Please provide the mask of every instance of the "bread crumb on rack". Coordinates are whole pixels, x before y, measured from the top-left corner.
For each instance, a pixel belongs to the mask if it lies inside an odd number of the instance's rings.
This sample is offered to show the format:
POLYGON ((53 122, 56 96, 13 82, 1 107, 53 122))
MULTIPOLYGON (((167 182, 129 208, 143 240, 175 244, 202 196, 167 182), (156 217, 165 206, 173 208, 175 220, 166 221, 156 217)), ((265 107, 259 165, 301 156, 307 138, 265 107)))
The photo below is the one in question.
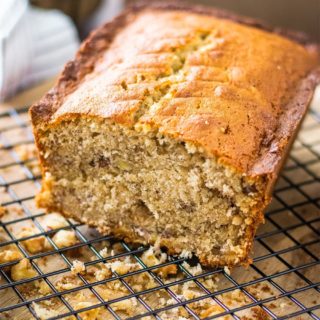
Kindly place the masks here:
POLYGON ((86 269, 86 268, 83 262, 78 260, 74 260, 71 268, 71 272, 73 275, 80 274, 84 273, 86 269))
POLYGON ((231 275, 231 269, 230 271, 229 267, 225 266, 224 268, 224 272, 228 275, 231 275))
POLYGON ((55 283, 55 288, 56 286, 57 290, 62 291, 68 290, 81 286, 81 281, 78 276, 72 275, 68 275, 64 276, 55 283))
POLYGON ((184 249, 179 256, 179 258, 191 259, 192 257, 192 252, 188 251, 184 249))
POLYGON ((137 302, 136 298, 129 298, 131 299, 127 299, 113 303, 111 306, 115 311, 125 311, 128 315, 132 315, 135 310, 136 306, 137 306, 137 302))
MULTIPOLYGON (((143 253, 141 259, 146 265, 147 267, 151 267, 159 265, 167 261, 167 255, 164 251, 162 253, 160 249, 153 246, 151 246, 148 250, 143 253)), ((170 275, 174 275, 178 273, 177 265, 175 264, 171 264, 163 267, 159 267, 158 269, 153 269, 153 271, 157 274, 166 278, 170 275)))
MULTIPOLYGON (((144 271, 125 278, 130 287, 136 292, 152 289, 159 285, 152 274, 156 275, 166 283, 183 279, 183 275, 178 265, 168 259, 167 253, 161 250, 160 245, 156 243, 154 247, 147 248, 140 256, 142 263, 131 255, 112 259, 105 262, 99 262, 86 267, 82 261, 87 261, 80 251, 73 258, 71 271, 60 276, 56 279, 48 279, 58 291, 63 291, 78 288, 84 284, 78 274, 83 274, 89 283, 100 282, 95 287, 101 297, 107 301, 123 297, 124 299, 110 305, 116 312, 126 317, 134 316, 141 305, 136 298, 126 299, 125 296, 129 294, 127 288, 118 279, 112 279, 113 272, 123 275, 141 269, 143 264, 149 267, 155 267, 148 271, 144 271), (161 267, 166 262, 167 266, 161 267)), ((199 283, 212 293, 219 289, 219 275, 201 276, 205 271, 200 264, 192 265, 185 261, 180 265, 194 276, 199 276, 196 281, 187 281, 171 287, 178 300, 185 301, 192 299, 202 300, 187 305, 201 318, 211 317, 225 311, 212 299, 201 299, 201 297, 206 293, 199 287, 199 283)), ((36 276, 36 271, 27 259, 23 259, 13 267, 11 278, 15 281, 36 276)), ((24 291, 30 293, 30 300, 32 295, 43 296, 51 294, 52 290, 45 279, 39 279, 24 285, 24 291)), ((74 308, 79 309, 97 304, 94 294, 80 295, 81 290, 67 294, 72 300, 74 308)), ((53 214, 47 216, 39 217, 39 221, 45 230, 64 228, 68 222, 58 214, 53 214)), ((56 231, 53 239, 59 247, 73 245, 79 241, 76 236, 74 230, 63 230, 56 231)), ((238 307, 248 302, 240 290, 221 295, 221 302, 233 308, 238 307)), ((51 298, 36 304, 36 312, 40 319, 46 319, 47 315, 54 316, 57 309, 55 303, 50 304, 51 298)), ((156 292, 151 295, 149 303, 155 299, 157 303, 153 308, 160 308, 177 304, 176 300, 165 292, 156 292)), ((111 258, 116 254, 124 252, 121 243, 115 243, 105 242, 99 250, 99 255, 104 258, 111 258)), ((192 319, 184 307, 176 307, 161 313, 161 319, 192 319)), ((6 250, 0 252, 0 260, 8 261, 22 258, 22 254, 15 245, 9 245, 6 250)), ((106 310, 101 307, 78 313, 82 319, 92 320, 104 319, 106 310)), ((256 316, 261 311, 248 308, 240 319, 263 319, 256 316)), ((24 228, 25 234, 35 235, 35 239, 38 238, 35 230, 24 228)), ((185 259, 190 259, 191 253, 185 250, 179 257, 185 259)), ((88 257, 89 261, 94 261, 98 258, 94 256, 88 257)))
MULTIPOLYGON (((31 253, 33 254, 43 252, 47 250, 48 246, 47 239, 43 236, 38 236, 40 237, 35 237, 22 241, 21 242, 24 247, 31 253)), ((18 233, 18 237, 21 238, 28 237, 36 235, 39 232, 33 228, 25 228, 18 233)))
MULTIPOLYGON (((95 287, 101 297, 107 301, 123 297, 129 294, 127 288, 118 280, 112 278, 112 271, 122 275, 141 269, 141 262, 130 255, 124 257, 114 258, 106 263, 100 262, 86 267, 82 261, 86 261, 79 251, 73 261, 71 271, 60 276, 56 279, 48 279, 58 291, 63 291, 78 288, 84 284, 78 274, 83 274, 89 283, 100 282, 95 287)), ((187 305, 201 318, 211 317, 225 311, 211 299, 202 299, 200 298, 206 293, 198 286, 201 285, 211 292, 219 291, 219 275, 201 276, 205 271, 200 264, 192 265, 185 261, 180 265, 194 276, 199 276, 196 281, 187 281, 171 287, 178 300, 185 301, 192 299, 201 299, 193 303, 187 305)), ((149 271, 144 271, 125 278, 130 287, 136 292, 152 289, 159 285, 151 273, 159 277, 166 283, 183 279, 183 275, 178 265, 168 259, 168 255, 161 250, 160 246, 156 243, 154 247, 147 248, 140 256, 141 261, 148 267, 156 267, 149 271), (161 267, 166 262, 167 266, 161 267)), ((14 281, 37 276, 37 272, 26 258, 11 267, 11 277, 14 281)), ((125 317, 135 315, 140 305, 137 298, 125 299, 111 304, 112 309, 125 317)), ((30 299, 34 296, 45 296, 51 294, 52 290, 45 279, 38 279, 24 285, 23 291, 30 293, 30 299)), ((219 299, 231 309, 248 303, 247 298, 240 290, 223 294, 219 299)), ((68 294, 73 302, 73 307, 78 309, 97 304, 94 294, 81 295, 82 290, 68 294)), ((74 231, 65 229, 59 231, 52 237, 59 247, 76 244, 78 240, 74 231)), ((40 319, 46 319, 46 315, 54 316, 56 310, 56 304, 49 299, 36 304, 36 312, 40 319)), ((46 231, 47 230, 64 227, 67 221, 58 214, 48 215, 48 219, 38 220, 46 231), (55 216, 58 221, 52 221, 55 216)), ((160 308, 177 304, 176 300, 165 292, 156 291, 152 297, 150 293, 150 302, 156 299, 157 303, 155 307, 160 308)), ((111 257, 119 253, 124 252, 121 243, 113 243, 105 242, 98 253, 104 258, 111 257)), ((23 257, 15 245, 8 245, 0 254, 0 262, 10 262, 23 257)), ((176 307, 161 313, 161 319, 191 319, 184 307, 176 307)), ((81 318, 89 320, 104 319, 105 308, 98 307, 80 314, 81 318)), ((263 319, 256 316, 260 314, 259 309, 247 308, 240 319, 263 319)), ((179 257, 189 259, 192 255, 185 250, 179 257)), ((32 228, 24 228, 25 234, 37 234, 32 228)), ((98 257, 91 257, 87 257, 91 262, 98 257)), ((41 243, 34 242, 41 248, 41 243)), ((226 317, 222 319, 230 319, 226 317)))
MULTIPOLYGON (((63 291, 80 287, 84 284, 77 274, 85 272, 86 279, 91 283, 98 281, 103 282, 95 286, 99 295, 106 301, 124 297, 123 300, 110 304, 112 309, 125 317, 134 316, 139 309, 140 304, 136 298, 126 299, 126 295, 130 294, 126 287, 117 279, 105 282, 102 281, 112 277, 112 271, 122 275, 141 269, 141 265, 130 256, 116 258, 107 264, 102 262, 86 267, 80 260, 74 260, 71 272, 55 280, 50 280, 58 291, 63 291)), ((171 287, 175 295, 175 299, 164 291, 153 293, 152 301, 157 301, 156 307, 160 308, 177 304, 177 299, 184 301, 201 298, 205 293, 195 281, 187 281, 171 287)), ((211 297, 187 304, 200 318, 210 317, 225 312, 211 297)), ((125 278, 126 281, 136 293, 156 287, 158 284, 147 270, 125 278)), ((200 265, 192 266, 184 261, 183 266, 193 275, 199 275, 198 282, 211 292, 218 291, 219 278, 216 274, 204 277, 200 276, 204 271, 200 265)), ((78 290, 67 295, 76 310, 96 305, 98 303, 93 294, 89 292, 85 293, 84 290, 78 290)), ((150 267, 164 263, 168 263, 168 256, 158 248, 151 247, 141 255, 141 260, 150 267)), ((239 289, 234 292, 229 292, 221 296, 220 300, 225 304, 231 303, 230 307, 240 306, 248 301, 239 289)), ((190 314, 181 306, 161 312, 161 319, 191 319, 190 314)), ((13 280, 37 275, 25 258, 21 264, 15 266, 18 271, 18 275, 12 275, 13 280)), ((105 309, 99 306, 90 310, 78 313, 82 319, 93 320, 104 319, 105 309)), ((177 267, 172 275, 170 272, 160 272, 156 274, 165 282, 170 279, 170 282, 183 279, 183 275, 177 267)), ((44 296, 52 292, 45 280, 41 279, 33 282, 37 290, 44 296)), ((36 314, 44 319, 47 313, 54 310, 54 306, 46 305, 39 303, 36 308, 36 314)), ((247 310, 248 317, 242 319, 261 319, 254 317, 254 313, 260 312, 251 310, 253 308, 247 310)), ((173 263, 166 267, 174 266, 178 267, 173 263)), ((230 319, 226 317, 221 319, 230 319)))
MULTIPOLYGON (((87 311, 81 312, 79 314, 82 320, 97 320, 99 316, 100 310, 100 308, 94 308, 87 311)), ((83 301, 76 304, 76 310, 84 308, 90 307, 95 304, 85 301, 83 301)))
POLYGON ((200 312, 200 316, 201 318, 205 318, 216 315, 225 311, 223 308, 218 305, 212 305, 207 308, 205 308, 201 311, 200 312))
POLYGON ((98 281, 101 281, 111 277, 112 275, 112 273, 110 269, 104 265, 102 265, 101 267, 94 272, 95 279, 98 281))
POLYGON ((41 306, 43 305, 38 303, 32 302, 32 306, 35 312, 40 319, 43 320, 56 316, 58 316, 59 312, 52 309, 53 308, 48 309, 43 306, 41 306))
POLYGON ((62 248, 72 246, 78 243, 79 241, 75 234, 76 233, 72 230, 59 230, 53 237, 52 239, 57 246, 58 248, 62 248))
POLYGON ((136 263, 132 263, 130 257, 127 257, 123 260, 118 260, 106 263, 105 266, 114 272, 119 273, 117 274, 122 275, 134 270, 137 270, 139 267, 140 266, 136 263))
POLYGON ((68 226, 68 222, 67 221, 61 214, 55 213, 49 213, 51 214, 47 214, 42 217, 39 218, 39 221, 42 226, 46 231, 58 229, 68 226))
POLYGON ((190 266, 190 264, 185 261, 182 264, 183 267, 187 270, 194 276, 198 275, 204 272, 203 271, 203 270, 200 264, 199 263, 195 266, 190 266))
POLYGON ((14 148, 15 151, 18 155, 21 160, 21 161, 25 162, 25 166, 31 171, 33 175, 37 176, 41 175, 41 172, 37 155, 37 150, 35 144, 21 144, 23 145, 19 145, 14 148))
POLYGON ((23 259, 16 264, 17 265, 12 266, 11 271, 11 276, 12 280, 16 281, 29 278, 35 277, 37 274, 30 262, 27 258, 23 258, 23 259))
POLYGON ((41 279, 35 282, 35 286, 41 295, 45 296, 46 295, 50 294, 52 292, 49 286, 45 281, 44 279, 41 279))
POLYGON ((0 251, 0 264, 11 262, 19 259, 22 258, 22 254, 14 245, 10 245, 9 248, 2 251, 0 251))
POLYGON ((8 213, 8 209, 4 207, 1 207, 0 205, 0 218, 1 218, 8 213))
POLYGON ((101 258, 106 258, 108 255, 108 248, 106 247, 104 248, 103 249, 99 251, 99 254, 103 257, 101 258))

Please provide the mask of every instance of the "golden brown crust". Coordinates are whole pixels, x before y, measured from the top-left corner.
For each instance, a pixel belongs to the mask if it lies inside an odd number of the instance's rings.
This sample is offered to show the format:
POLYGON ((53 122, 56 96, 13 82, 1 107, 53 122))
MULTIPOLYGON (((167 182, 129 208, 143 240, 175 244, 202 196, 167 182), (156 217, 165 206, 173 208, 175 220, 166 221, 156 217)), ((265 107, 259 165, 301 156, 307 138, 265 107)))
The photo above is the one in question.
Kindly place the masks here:
MULTIPOLYGON (((218 20, 210 16, 229 19, 251 26, 268 29, 265 25, 252 19, 240 17, 218 10, 194 6, 170 4, 136 5, 110 23, 97 30, 82 45, 75 59, 67 64, 56 86, 37 104, 30 109, 33 125, 59 121, 78 115, 88 115, 111 119, 119 123, 131 126, 135 124, 137 115, 140 123, 146 124, 178 139, 192 142, 204 148, 207 154, 218 156, 221 161, 234 167, 242 173, 253 176, 266 176, 267 180, 274 181, 274 172, 284 156, 285 148, 306 110, 314 88, 320 77, 319 69, 306 76, 315 66, 316 62, 312 54, 314 46, 308 45, 304 48, 277 36, 255 29, 251 29, 223 20, 218 20), (147 96, 158 90, 162 93, 160 106, 154 111, 141 112, 147 96), (182 55, 182 66, 177 66, 179 72, 171 70, 178 55, 182 55), (141 29, 156 18, 155 30, 148 32, 141 29), (142 69, 141 76, 150 78, 140 82, 130 79, 142 69), (181 71, 187 75, 181 82, 170 78, 181 71), (132 40, 138 51, 128 48, 127 43, 133 37, 138 40, 132 40), (208 37, 209 41, 194 42, 199 36, 208 37), (154 37, 152 33, 164 29, 162 36, 154 37), (163 40, 168 34, 173 34, 167 43, 163 40), (175 19, 181 21, 177 28, 174 24, 175 19), (122 88, 123 83, 131 88, 122 88), (275 61, 268 62, 273 55, 275 61), (195 46, 190 52, 189 45, 195 46), (120 61, 128 57, 129 61, 120 61), (166 98, 166 93, 172 94, 166 98)), ((290 37, 306 43, 306 39, 300 34, 289 33, 290 37)), ((285 33, 277 29, 273 32, 285 33)), ((154 99, 153 104, 159 102, 154 99)))
POLYGON ((76 89, 83 78, 92 71, 99 56, 108 48, 116 33, 126 25, 130 19, 130 14, 126 11, 114 19, 111 23, 107 23, 102 27, 92 32, 86 41, 82 43, 76 55, 75 59, 68 62, 65 66, 55 86, 38 102, 33 105, 30 109, 30 115, 34 124, 45 122, 50 120, 51 117, 60 106, 66 96, 76 89))

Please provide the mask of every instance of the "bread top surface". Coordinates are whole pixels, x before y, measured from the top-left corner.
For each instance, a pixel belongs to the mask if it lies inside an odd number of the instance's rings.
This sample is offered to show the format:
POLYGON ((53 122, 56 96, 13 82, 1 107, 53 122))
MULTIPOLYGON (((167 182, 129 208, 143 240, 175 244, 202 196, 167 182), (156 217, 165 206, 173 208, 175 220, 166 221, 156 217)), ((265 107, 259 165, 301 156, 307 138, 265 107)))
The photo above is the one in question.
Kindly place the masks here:
POLYGON ((217 17, 213 11, 208 10, 208 14, 195 10, 146 7, 129 11, 96 31, 81 47, 75 60, 67 65, 56 86, 37 104, 30 109, 34 127, 45 124, 54 125, 65 119, 81 116, 104 119, 140 130, 155 130, 183 141, 190 142, 202 148, 207 155, 211 155, 242 173, 253 176, 273 173, 280 162, 287 144, 304 114, 320 72, 310 73, 318 64, 318 57, 312 46, 302 45, 277 34, 239 23, 217 17))

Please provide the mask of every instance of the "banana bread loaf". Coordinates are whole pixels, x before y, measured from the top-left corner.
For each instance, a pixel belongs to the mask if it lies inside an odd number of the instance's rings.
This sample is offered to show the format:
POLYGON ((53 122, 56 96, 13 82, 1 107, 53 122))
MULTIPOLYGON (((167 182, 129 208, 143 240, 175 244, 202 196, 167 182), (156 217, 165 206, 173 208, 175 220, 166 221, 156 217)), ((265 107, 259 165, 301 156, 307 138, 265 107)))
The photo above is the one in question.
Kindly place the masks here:
POLYGON ((75 59, 67 64, 56 85, 41 101, 33 106, 30 111, 43 174, 43 188, 37 199, 38 205, 49 210, 53 210, 98 228, 102 233, 113 234, 130 242, 157 244, 166 248, 173 254, 196 254, 203 264, 212 266, 246 264, 257 226, 263 221, 263 210, 269 202, 272 188, 319 79, 317 47, 307 43, 304 36, 266 28, 256 21, 213 9, 172 4, 137 5, 97 30, 83 43, 75 59))

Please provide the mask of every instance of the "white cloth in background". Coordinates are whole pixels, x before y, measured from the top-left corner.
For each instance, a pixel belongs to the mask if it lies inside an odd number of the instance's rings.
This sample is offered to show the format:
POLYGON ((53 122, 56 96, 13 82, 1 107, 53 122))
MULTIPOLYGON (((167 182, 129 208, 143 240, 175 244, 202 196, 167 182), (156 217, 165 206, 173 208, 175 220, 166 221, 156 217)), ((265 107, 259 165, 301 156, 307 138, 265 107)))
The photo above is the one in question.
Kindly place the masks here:
POLYGON ((44 79, 50 78, 58 73, 66 62, 73 57, 79 45, 79 41, 76 28, 70 18, 58 10, 46 10, 30 7, 27 0, 6 0, 0 2, 0 100, 3 100, 11 96, 19 90, 29 86, 44 79))

